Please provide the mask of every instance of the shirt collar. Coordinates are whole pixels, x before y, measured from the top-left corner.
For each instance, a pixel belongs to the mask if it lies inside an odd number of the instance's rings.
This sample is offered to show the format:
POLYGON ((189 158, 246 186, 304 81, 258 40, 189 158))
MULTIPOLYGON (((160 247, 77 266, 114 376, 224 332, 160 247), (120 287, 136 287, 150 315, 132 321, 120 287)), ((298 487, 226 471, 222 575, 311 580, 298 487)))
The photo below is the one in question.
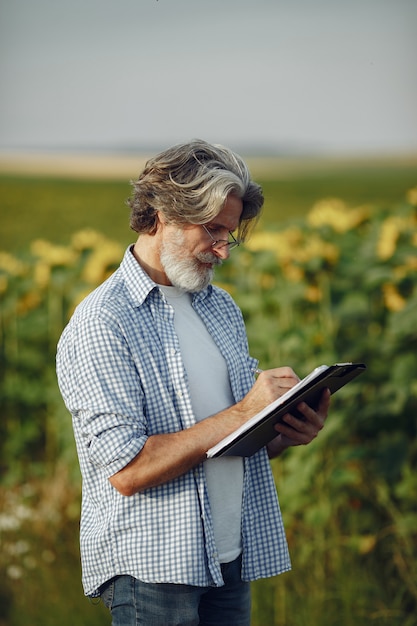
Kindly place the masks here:
MULTIPOLYGON (((132 299, 137 306, 141 306, 145 301, 151 292, 155 290, 159 290, 158 286, 143 269, 133 255, 133 244, 131 244, 125 252, 120 268, 125 278, 126 284, 132 299)), ((211 294, 213 288, 211 284, 208 287, 201 291, 192 294, 192 300, 196 302, 202 301, 211 294)))

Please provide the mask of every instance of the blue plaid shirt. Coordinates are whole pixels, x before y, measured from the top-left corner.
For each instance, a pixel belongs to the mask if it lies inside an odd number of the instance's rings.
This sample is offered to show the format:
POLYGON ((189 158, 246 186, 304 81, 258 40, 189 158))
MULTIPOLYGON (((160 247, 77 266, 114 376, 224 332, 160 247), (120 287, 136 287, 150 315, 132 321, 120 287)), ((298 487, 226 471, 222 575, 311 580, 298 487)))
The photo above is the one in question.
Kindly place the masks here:
MULTIPOLYGON (((163 485, 126 497, 113 488, 108 478, 126 466, 141 450, 149 436, 159 433, 171 433, 193 426, 195 422, 187 381, 173 319, 173 311, 158 287, 142 269, 128 248, 118 270, 78 306, 58 345, 57 364, 58 381, 67 408, 71 412, 83 483, 80 537, 84 592, 90 596, 97 596, 101 585, 116 575, 127 574, 146 582, 169 582, 198 586, 223 585, 215 543, 203 465, 163 485)), ((289 555, 275 487, 266 450, 264 449, 245 461, 242 523, 243 579, 250 580, 272 576, 290 569, 289 555)), ((193 306, 204 322, 227 362, 232 392, 237 403, 253 386, 253 370, 258 362, 249 356, 245 328, 240 310, 225 291, 211 285, 205 290, 193 295, 193 306)))

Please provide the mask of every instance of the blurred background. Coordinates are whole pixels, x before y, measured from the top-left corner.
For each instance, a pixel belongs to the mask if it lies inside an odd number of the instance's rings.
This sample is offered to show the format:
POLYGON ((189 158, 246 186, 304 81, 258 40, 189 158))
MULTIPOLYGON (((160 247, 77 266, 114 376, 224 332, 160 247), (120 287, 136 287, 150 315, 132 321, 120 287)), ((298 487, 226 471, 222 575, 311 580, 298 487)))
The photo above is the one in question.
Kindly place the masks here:
POLYGON ((0 0, 0 337, 0 473, 0 626, 110 624, 106 609, 85 599, 81 588, 78 543, 80 480, 70 421, 57 389, 54 370, 56 342, 76 304, 117 267, 125 248, 134 238, 128 227, 127 196, 147 157, 173 144, 197 137, 229 146, 247 159, 254 178, 264 186, 265 212, 251 240, 216 274, 216 282, 230 291, 244 312, 253 354, 267 367, 287 362, 303 376, 320 362, 360 360, 368 364, 366 376, 339 393, 324 434, 308 448, 292 450, 273 464, 293 560, 293 573, 254 584, 253 625, 291 626, 417 626, 416 474, 417 380, 417 3, 413 0, 256 0, 120 0, 55 1, 0 0))
POLYGON ((407 153, 416 151, 417 65, 416 50, 417 6, 413 0, 384 0, 318 1, 242 0, 204 2, 188 0, 124 0, 119 3, 103 0, 63 2, 18 0, 1 3, 0 74, 2 89, 0 128, 0 147, 5 150, 94 150, 149 151, 197 136, 232 146, 235 150, 272 154, 309 154, 407 153))

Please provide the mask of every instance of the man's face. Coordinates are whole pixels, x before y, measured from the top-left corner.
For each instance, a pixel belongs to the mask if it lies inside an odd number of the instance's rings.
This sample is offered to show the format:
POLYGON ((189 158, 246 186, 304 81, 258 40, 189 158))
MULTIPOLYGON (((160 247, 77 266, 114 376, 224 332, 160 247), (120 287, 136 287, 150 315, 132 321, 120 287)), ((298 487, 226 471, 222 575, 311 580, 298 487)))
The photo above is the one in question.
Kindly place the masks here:
POLYGON ((242 202, 237 196, 230 194, 227 199, 223 208, 213 221, 205 225, 209 232, 200 225, 190 225, 180 228, 175 225, 164 225, 165 232, 161 246, 160 260, 166 275, 171 284, 186 291, 193 292, 200 291, 207 287, 213 277, 215 266, 221 264, 223 260, 228 258, 229 252, 227 245, 217 251, 212 248, 213 240, 223 239, 228 241, 229 233, 237 229, 242 211, 242 202))

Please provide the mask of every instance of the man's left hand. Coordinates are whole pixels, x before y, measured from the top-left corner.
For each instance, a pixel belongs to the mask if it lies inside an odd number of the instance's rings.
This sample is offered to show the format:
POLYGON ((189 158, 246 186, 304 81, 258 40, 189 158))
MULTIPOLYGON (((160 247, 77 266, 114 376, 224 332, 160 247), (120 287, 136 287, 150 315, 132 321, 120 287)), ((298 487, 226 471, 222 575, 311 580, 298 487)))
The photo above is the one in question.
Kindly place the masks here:
POLYGON ((328 414, 330 402, 330 392, 327 388, 322 394, 318 408, 315 410, 310 407, 304 402, 297 405, 297 410, 305 417, 302 419, 298 418, 289 413, 284 416, 282 422, 276 424, 275 427, 279 435, 270 442, 267 447, 270 458, 274 458, 280 454, 288 447, 300 445, 306 445, 315 439, 320 431, 323 427, 328 414))

